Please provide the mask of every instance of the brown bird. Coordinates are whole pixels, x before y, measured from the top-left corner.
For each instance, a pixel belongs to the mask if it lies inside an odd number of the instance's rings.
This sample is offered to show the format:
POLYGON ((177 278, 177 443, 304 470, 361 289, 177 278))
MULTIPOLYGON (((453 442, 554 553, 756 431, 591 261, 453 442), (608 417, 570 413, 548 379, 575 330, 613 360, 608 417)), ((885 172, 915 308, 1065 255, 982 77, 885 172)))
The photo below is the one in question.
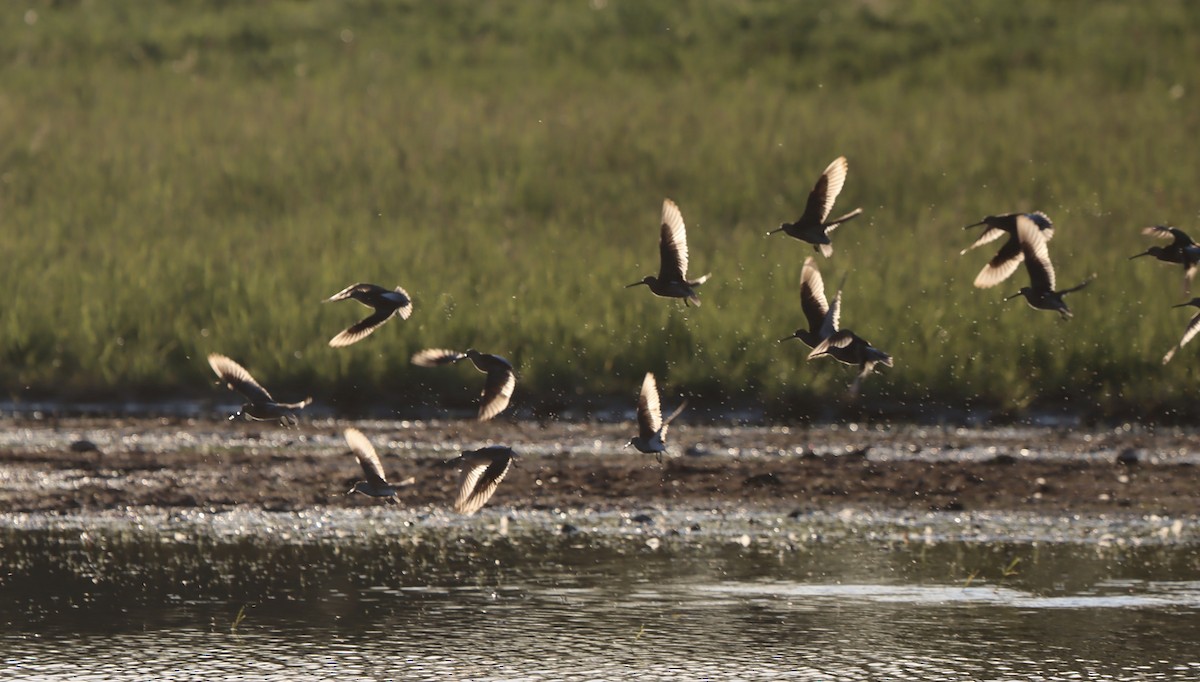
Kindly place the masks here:
POLYGON ((259 384, 246 369, 228 357, 214 353, 207 356, 210 366, 219 378, 219 383, 223 383, 228 389, 236 391, 247 399, 238 411, 230 415, 228 419, 233 420, 240 416, 253 420, 265 421, 279 419, 282 425, 289 426, 299 423, 294 413, 312 403, 311 396, 297 403, 280 403, 275 401, 266 389, 259 384))
POLYGON ((808 324, 808 328, 799 328, 792 335, 782 338, 780 342, 795 338, 800 340, 811 349, 838 330, 840 319, 840 289, 831 306, 826 300, 823 279, 816 265, 813 257, 809 255, 804 262, 801 275, 801 286, 800 291, 801 307, 808 324))
POLYGON ((512 364, 506 359, 497 355, 482 353, 471 348, 464 352, 442 349, 426 349, 414 354, 411 359, 412 364, 424 367, 434 367, 455 363, 464 359, 470 359, 476 368, 487 375, 482 395, 478 416, 478 421, 486 421, 492 419, 507 407, 515 389, 516 379, 512 364))
POLYGON ((356 482, 346 495, 357 492, 373 497, 383 497, 388 504, 396 504, 396 494, 398 489, 415 483, 415 477, 410 477, 394 485, 387 483, 379 456, 367 437, 356 428, 346 428, 344 432, 344 437, 354 454, 364 473, 366 480, 356 482))
POLYGON ((1144 252, 1131 256, 1130 260, 1144 256, 1152 256, 1163 262, 1182 264, 1184 271, 1184 289, 1185 295, 1189 293, 1191 284, 1200 263, 1200 247, 1186 233, 1175 227, 1159 225, 1142 228, 1142 234, 1162 239, 1170 239, 1173 243, 1164 247, 1152 246, 1144 252))
POLYGON ((826 257, 830 257, 834 251, 829 236, 837 227, 861 214, 863 208, 857 208, 846 214, 833 220, 827 220, 834 204, 844 185, 848 169, 846 157, 838 157, 826 168, 810 193, 804 212, 795 223, 782 223, 778 229, 767 232, 768 236, 781 231, 788 235, 811 244, 826 257))
POLYGON ((701 302, 694 288, 700 286, 710 278, 711 272, 695 280, 687 280, 688 254, 685 225, 680 211, 674 202, 665 198, 662 211, 660 238, 660 270, 658 276, 646 276, 642 280, 626 286, 626 288, 646 284, 654 294, 662 297, 683 298, 685 303, 700 306, 701 302))
POLYGON ((1047 244, 1039 226, 1028 217, 1021 215, 1016 218, 1017 234, 1024 257, 1024 263, 1030 278, 1031 286, 1023 287, 1015 294, 1006 298, 1006 301, 1023 295, 1031 308, 1058 312, 1063 320, 1071 318, 1072 314, 1063 297, 1067 294, 1077 291, 1087 286, 1094 278, 1090 278, 1075 287, 1063 290, 1055 290, 1056 280, 1054 268, 1050 258, 1047 244))
POLYGON ((661 462, 662 453, 666 451, 665 439, 669 424, 686 408, 686 400, 664 421, 662 417, 659 394, 654 374, 647 372, 644 378, 639 395, 637 415, 639 434, 631 439, 626 446, 632 445, 642 453, 656 454, 661 462))
POLYGON ((356 283, 325 300, 325 302, 339 301, 351 298, 366 306, 375 309, 372 314, 341 332, 329 341, 330 347, 342 347, 350 345, 368 336, 393 316, 398 314, 403 319, 408 319, 413 309, 411 298, 403 288, 397 286, 393 291, 370 283, 356 283))
POLYGON ((1015 272, 1024 258, 1017 232, 1017 219, 1022 216, 1035 224, 1040 230, 1045 241, 1050 241, 1054 233, 1053 222, 1043 212, 1013 213, 987 216, 981 221, 963 228, 968 230, 981 225, 988 226, 974 243, 960 252, 960 256, 973 249, 996 240, 1006 234, 1011 235, 1008 240, 977 276, 973 285, 978 288, 990 288, 1005 280, 1015 272))
MULTIPOLYGON (((1189 322, 1180 341, 1171 349, 1165 354, 1162 361, 1165 366, 1173 357, 1175 353, 1195 337, 1200 330, 1200 314, 1196 314, 1189 322)), ((1200 308, 1200 298, 1194 298, 1189 301, 1172 307, 1176 308, 1190 306, 1200 308)))
POLYGON ((471 451, 465 451, 458 457, 446 463, 460 467, 462 473, 456 498, 453 507, 456 512, 466 515, 474 514, 491 498, 516 457, 516 453, 508 446, 494 445, 471 451))

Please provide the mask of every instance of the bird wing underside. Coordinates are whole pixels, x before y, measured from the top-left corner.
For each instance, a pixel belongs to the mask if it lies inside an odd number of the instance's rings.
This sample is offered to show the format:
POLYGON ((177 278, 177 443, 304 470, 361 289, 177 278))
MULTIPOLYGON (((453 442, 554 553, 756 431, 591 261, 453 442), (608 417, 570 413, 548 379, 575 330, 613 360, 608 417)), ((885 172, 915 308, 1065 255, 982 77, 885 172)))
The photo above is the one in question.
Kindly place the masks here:
POLYGON ((813 348, 808 357, 810 359, 829 353, 831 349, 848 347, 856 340, 856 335, 852 332, 848 330, 840 330, 821 341, 817 346, 813 348))
POLYGON ((961 251, 960 255, 978 247, 989 243, 995 241, 1005 234, 1005 230, 998 228, 989 226, 971 245, 961 251))
POLYGON ((685 225, 680 211, 675 203, 669 199, 664 199, 660 237, 660 263, 659 280, 666 281, 686 281, 686 273, 688 266, 688 250, 685 225))
POLYGON ((804 214, 801 222, 806 222, 810 219, 814 220, 817 225, 824 223, 843 187, 848 169, 848 165, 845 157, 838 157, 825 169, 810 193, 804 214))
POLYGON ((818 329, 818 333, 821 339, 827 338, 833 335, 839 330, 840 324, 840 314, 842 298, 842 291, 839 289, 829 306, 829 308, 818 329))
POLYGON ((386 486, 386 481, 381 462, 374 447, 362 432, 352 427, 344 430, 344 436, 348 444, 354 453, 368 481, 376 486, 386 486))
POLYGON ((511 454, 507 451, 492 453, 477 451, 464 456, 465 460, 463 472, 454 506, 455 511, 467 515, 472 514, 482 507, 493 495, 506 474, 511 460, 511 454))
POLYGON ((662 428, 662 423, 660 399, 655 378, 652 373, 646 373, 639 395, 637 415, 639 430, 639 435, 642 440, 647 441, 662 428))
POLYGON ((341 332, 329 341, 330 347, 343 347, 353 344, 369 335, 396 313, 397 309, 392 307, 380 307, 375 309, 375 312, 341 332))
POLYGON ((434 367, 448 365, 459 361, 467 357, 466 354, 458 351, 445 349, 426 349, 418 352, 412 356, 411 361, 414 365, 425 367, 434 367))
POLYGON ((231 389, 239 393, 252 402, 273 402, 274 400, 266 389, 259 384, 246 369, 236 362, 225 356, 217 354, 212 354, 208 358, 211 367, 223 382, 231 389))
POLYGON ((809 330, 816 333, 824 323, 829 306, 825 296, 823 279, 815 264, 815 259, 810 256, 805 261, 802 269, 800 294, 802 310, 807 321, 809 330))
POLYGON ((481 397, 481 402, 478 417, 478 421, 486 421, 492 419, 507 407, 515 389, 516 380, 514 372, 509 367, 499 367, 488 371, 481 397))
POLYGON ((1017 223, 1018 237, 1024 257, 1024 261, 1029 275, 1032 289, 1043 291, 1054 291, 1056 284, 1055 272, 1049 255, 1049 251, 1041 231, 1034 222, 1023 216, 1018 216, 1017 223))
POLYGON ((1002 282, 1012 275, 1020 265, 1024 258, 1020 243, 1015 236, 1008 240, 979 273, 974 282, 974 286, 980 288, 990 288, 1002 282))

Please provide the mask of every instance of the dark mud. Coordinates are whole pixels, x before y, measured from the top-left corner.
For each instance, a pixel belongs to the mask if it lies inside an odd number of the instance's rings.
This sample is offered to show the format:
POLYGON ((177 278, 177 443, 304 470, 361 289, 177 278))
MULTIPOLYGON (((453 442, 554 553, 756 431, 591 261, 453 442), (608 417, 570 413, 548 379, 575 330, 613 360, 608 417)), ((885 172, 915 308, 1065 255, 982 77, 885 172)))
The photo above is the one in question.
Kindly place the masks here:
MULTIPOLYGON (((1200 508, 1200 435, 1179 428, 1154 432, 1127 425, 1102 431, 1043 428, 975 429, 924 427, 871 427, 852 425, 805 428, 699 427, 683 425, 672 431, 673 453, 662 462, 622 447, 632 433, 633 424, 425 422, 356 422, 379 449, 390 478, 416 477, 416 484, 401 491, 400 505, 416 508, 449 506, 458 473, 442 463, 460 450, 494 442, 512 445, 522 456, 488 506, 528 510, 566 509, 621 510, 767 510, 787 513, 854 509, 911 511, 1013 511, 1052 514, 1195 514, 1200 508)), ((289 430, 274 425, 174 419, 44 421, 19 419, 0 421, 0 504, 5 511, 71 512, 145 507, 222 510, 243 507, 276 510, 379 505, 377 500, 343 494, 361 474, 341 435, 342 423, 318 422, 289 430)))

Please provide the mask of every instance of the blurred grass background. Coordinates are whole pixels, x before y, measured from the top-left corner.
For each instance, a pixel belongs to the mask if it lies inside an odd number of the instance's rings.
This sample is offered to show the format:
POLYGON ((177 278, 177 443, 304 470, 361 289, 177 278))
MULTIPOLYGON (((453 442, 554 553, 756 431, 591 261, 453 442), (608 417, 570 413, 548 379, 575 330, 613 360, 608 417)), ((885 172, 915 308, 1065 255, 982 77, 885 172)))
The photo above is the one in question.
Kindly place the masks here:
POLYGON ((10 400, 213 396, 205 354, 217 351, 238 359, 281 399, 309 393, 341 409, 469 403, 481 378, 468 369, 427 370, 407 364, 421 347, 477 348, 513 359, 521 378, 515 403, 544 413, 608 398, 632 402, 645 370, 657 372, 668 406, 684 395, 716 409, 761 408, 782 421, 844 411, 931 417, 945 408, 1067 411, 1095 416, 1170 420, 1194 417, 1199 346, 1188 347, 1165 369, 1159 362, 1188 322, 1178 267, 1125 259, 1152 244, 1137 228, 1167 222, 1195 232, 1200 181, 1200 4, 1090 1, 649 2, 626 0, 555 2, 207 1, 113 3, 79 0, 8 5, 0 16, 0 240, 7 263, 0 271, 0 384, 10 400), (858 406, 844 395, 854 371, 829 361, 807 363, 800 343, 776 343, 801 323, 797 282, 808 245, 766 231, 797 217, 819 172, 838 154, 849 157, 850 175, 835 211, 864 206, 867 214, 836 232, 834 258, 817 260, 831 290, 847 274, 842 323, 895 356, 896 366, 869 378, 858 406), (1093 286, 1071 297, 1072 322, 1001 299, 1026 283, 1024 271, 993 291, 970 286, 994 248, 958 255, 978 234, 960 229, 988 214, 1037 209, 1048 212, 1058 228, 1051 249, 1063 287, 1098 273, 1093 286), (688 224, 692 274, 713 273, 697 310, 623 286, 657 270, 658 218, 663 196, 676 200, 688 224), (356 304, 318 302, 356 280, 407 288, 416 311, 347 350, 329 349, 326 340, 367 312, 356 304))

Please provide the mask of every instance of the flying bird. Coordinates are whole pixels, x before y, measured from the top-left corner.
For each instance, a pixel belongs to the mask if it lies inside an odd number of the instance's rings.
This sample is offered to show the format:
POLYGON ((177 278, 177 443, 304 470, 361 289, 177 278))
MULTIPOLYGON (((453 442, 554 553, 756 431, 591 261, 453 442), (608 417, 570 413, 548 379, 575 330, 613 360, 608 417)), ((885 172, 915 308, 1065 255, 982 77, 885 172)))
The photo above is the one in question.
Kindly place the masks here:
POLYGON ((396 505, 396 495, 398 488, 412 485, 415 481, 415 477, 410 477, 395 485, 387 483, 382 465, 374 447, 366 436, 356 428, 348 428, 344 430, 345 440, 353 452, 364 473, 366 480, 356 482, 346 495, 358 492, 368 496, 384 498, 386 503, 396 505))
POLYGON ((657 277, 651 275, 625 287, 629 288, 643 284, 647 285, 655 295, 672 298, 683 298, 686 304, 693 304, 699 307, 701 303, 694 289, 709 280, 711 272, 695 280, 687 280, 688 252, 685 226, 680 210, 670 198, 664 200, 662 211, 660 239, 660 271, 657 277))
POLYGON ((1006 301, 1023 295, 1031 308, 1058 312, 1063 320, 1071 318, 1072 313, 1064 300, 1064 296, 1087 286, 1095 278, 1089 278, 1080 284, 1065 290, 1056 290, 1056 279, 1047 244, 1041 229, 1034 221, 1025 216, 1018 216, 1016 220, 1017 234, 1024 257, 1024 264, 1030 278, 1030 286, 1022 287, 1017 293, 1007 297, 1006 301))
POLYGON ((208 362, 223 384, 229 389, 238 392, 247 400, 238 411, 230 415, 228 419, 232 421, 240 416, 253 420, 265 421, 279 419, 282 425, 288 426, 298 424, 294 411, 302 409, 312 402, 311 396, 294 403, 280 403, 275 401, 266 389, 259 384, 246 369, 228 357, 215 353, 208 355, 208 362))
POLYGON ((801 274, 800 298, 802 310, 809 328, 798 328, 792 335, 782 338, 780 342, 795 338, 800 340, 811 349, 838 330, 840 319, 840 290, 832 305, 826 301, 823 279, 816 265, 813 257, 809 255, 804 262, 801 274))
POLYGON ((1186 233, 1175 227, 1158 225, 1142 228, 1142 234, 1162 239, 1169 239, 1173 241, 1165 247, 1155 246, 1150 247, 1145 251, 1130 257, 1130 260, 1144 256, 1152 256, 1163 262, 1182 264, 1184 271, 1184 287, 1185 295, 1190 292, 1190 287, 1200 263, 1200 247, 1186 233))
MULTIPOLYGON (((1195 337, 1200 330, 1200 314, 1196 314, 1189 322, 1180 341, 1171 349, 1165 354, 1162 361, 1165 366, 1173 357, 1175 353, 1195 337)), ((1194 298, 1189 301, 1172 307, 1177 308, 1181 307, 1192 306, 1200 308, 1200 298, 1194 298)))
POLYGON ((994 241, 1006 234, 1011 236, 977 276, 973 285, 978 288, 989 288, 997 285, 1012 275, 1024 259, 1017 231, 1018 218, 1022 217, 1032 222, 1040 230, 1045 241, 1050 241, 1054 233, 1053 222, 1043 212, 1013 213, 986 216, 982 221, 967 226, 963 229, 970 229, 982 225, 988 226, 974 243, 961 251, 960 256, 971 250, 994 241))
POLYGON ((860 371, 851 385, 849 391, 852 397, 857 395, 862 382, 874 369, 877 364, 882 364, 887 367, 893 367, 893 359, 891 355, 877 348, 850 330, 841 329, 823 340, 811 351, 807 358, 809 360, 827 355, 845 364, 860 366, 860 371))
POLYGON ((659 393, 654 375, 648 372, 645 376, 639 394, 637 414, 639 433, 627 443, 643 453, 654 453, 661 460, 662 453, 666 451, 665 437, 670 423, 682 412, 686 405, 686 401, 680 404, 666 420, 662 418, 659 393))
POLYGON ((456 512, 466 515, 474 514, 491 498, 516 457, 516 453, 508 446, 494 445, 471 451, 465 451, 457 458, 450 460, 447 464, 458 466, 461 470, 461 477, 456 498, 453 507, 456 512))
POLYGON ((842 190, 848 170, 848 164, 845 157, 838 157, 826 168, 810 193, 804 212, 796 222, 781 224, 779 228, 768 232, 768 236, 781 231, 788 235, 811 244, 827 258, 832 255, 833 249, 829 236, 837 227, 861 214, 863 208, 857 208, 836 219, 828 220, 829 215, 838 196, 842 190))
POLYGON ((470 348, 464 352, 444 349, 426 349, 414 354, 410 360, 414 365, 425 367, 434 367, 452 364, 464 359, 470 359, 476 369, 487 374, 477 417, 480 422, 492 419, 507 407, 516 385, 516 377, 511 363, 501 356, 483 353, 470 348))
POLYGON ((353 344, 369 335, 397 313, 403 319, 408 319, 413 309, 411 298, 403 288, 397 286, 393 291, 370 283, 356 283, 331 296, 325 302, 341 301, 349 298, 373 309, 373 313, 338 334, 328 342, 331 347, 343 347, 353 344))

